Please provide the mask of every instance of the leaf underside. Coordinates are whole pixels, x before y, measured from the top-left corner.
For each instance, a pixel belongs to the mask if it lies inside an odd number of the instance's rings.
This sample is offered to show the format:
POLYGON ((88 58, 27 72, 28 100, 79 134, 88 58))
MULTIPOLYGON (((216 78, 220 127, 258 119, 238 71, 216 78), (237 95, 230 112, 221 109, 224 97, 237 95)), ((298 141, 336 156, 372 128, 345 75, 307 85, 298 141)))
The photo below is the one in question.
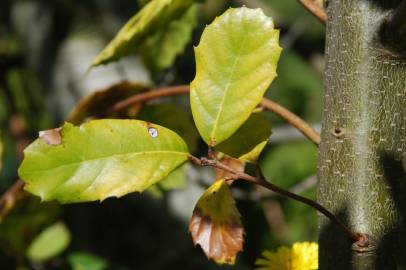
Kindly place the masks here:
POLYGON ((67 203, 100 200, 113 196, 118 197, 136 191, 140 192, 163 179, 172 171, 187 160, 188 150, 184 141, 175 133, 163 127, 138 120, 94 120, 77 127, 67 122, 60 130, 60 144, 51 144, 45 137, 37 139, 24 151, 25 157, 19 169, 19 174, 26 184, 26 190, 40 197, 44 200, 57 200, 63 203, 67 203))
POLYGON ((165 26, 184 12, 196 1, 193 0, 152 0, 147 4, 123 26, 114 38, 93 61, 92 66, 96 66, 116 60, 133 52, 146 40, 146 38, 155 33, 160 27, 165 26))
POLYGON ((193 30, 197 24, 197 5, 193 5, 177 20, 172 21, 166 26, 162 28, 144 42, 141 46, 139 51, 143 58, 144 62, 151 71, 158 71, 170 67, 173 63, 178 55, 182 53, 185 47, 191 39, 193 30))
POLYGON ((223 142, 214 148, 219 151, 228 155, 232 157, 237 158, 243 161, 252 163, 256 163, 271 134, 271 126, 268 120, 260 114, 254 112, 248 119, 233 135, 223 142))
POLYGON ((117 102, 136 94, 147 91, 148 87, 140 84, 124 81, 117 84, 110 86, 109 88, 94 92, 82 99, 75 107, 70 113, 66 121, 75 124, 80 124, 89 118, 95 116, 102 115, 117 102))
MULTIPOLYGON (((223 164, 237 172, 239 172, 243 173, 245 169, 245 162, 242 160, 227 156, 223 156, 219 161, 223 164)), ((235 175, 227 171, 217 168, 215 168, 216 176, 216 180, 226 179, 235 177, 235 175)), ((228 181, 226 181, 230 184, 232 183, 228 181)))
POLYGON ((244 123, 261 100, 265 92, 276 75, 276 68, 281 50, 278 44, 279 31, 274 29, 273 21, 259 9, 242 8, 230 9, 218 18, 204 30, 199 46, 195 48, 196 66, 196 76, 191 85, 190 97, 193 116, 197 127, 202 137, 209 145, 214 146, 228 138, 244 123))

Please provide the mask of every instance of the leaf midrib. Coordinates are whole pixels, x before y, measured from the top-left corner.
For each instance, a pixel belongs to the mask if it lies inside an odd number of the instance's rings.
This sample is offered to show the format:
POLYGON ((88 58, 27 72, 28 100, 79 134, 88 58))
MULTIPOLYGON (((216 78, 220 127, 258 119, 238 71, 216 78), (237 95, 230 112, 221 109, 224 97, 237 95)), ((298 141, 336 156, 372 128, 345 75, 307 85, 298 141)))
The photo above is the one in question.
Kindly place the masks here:
POLYGON ((88 159, 76 162, 68 163, 48 169, 40 170, 33 170, 25 173, 28 174, 32 174, 59 169, 63 167, 69 167, 75 165, 101 160, 106 159, 123 156, 130 155, 139 156, 137 155, 148 154, 164 154, 185 155, 185 157, 188 153, 187 152, 169 151, 157 150, 159 151, 153 151, 133 152, 110 155, 111 156, 100 157, 92 159, 88 159))
POLYGON ((236 66, 240 59, 241 55, 241 50, 245 44, 247 35, 244 35, 244 36, 237 51, 237 55, 234 61, 233 65, 231 69, 230 76, 227 83, 225 87, 224 94, 220 103, 219 109, 214 122, 212 131, 210 135, 210 144, 212 143, 211 142, 214 138, 217 130, 219 119, 224 107, 224 103, 227 95, 228 90, 229 90, 234 73, 236 66))

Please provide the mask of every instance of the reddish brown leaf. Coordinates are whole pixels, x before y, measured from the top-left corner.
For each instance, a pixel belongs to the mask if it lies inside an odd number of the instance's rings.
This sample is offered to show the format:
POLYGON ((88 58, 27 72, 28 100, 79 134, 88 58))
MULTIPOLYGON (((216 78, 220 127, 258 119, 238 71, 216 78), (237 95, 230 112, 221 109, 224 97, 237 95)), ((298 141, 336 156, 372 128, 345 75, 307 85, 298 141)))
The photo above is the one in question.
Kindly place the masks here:
POLYGON ((234 264, 238 252, 242 250, 243 246, 243 239, 244 231, 240 219, 240 215, 235 205, 235 202, 231 194, 229 187, 224 180, 219 180, 209 187, 199 200, 196 206, 191 220, 189 226, 190 231, 195 245, 199 245, 209 259, 212 259, 219 264, 234 264))
POLYGON ((45 142, 50 145, 57 145, 61 144, 62 140, 61 133, 62 127, 57 128, 39 132, 39 138, 43 140, 45 142))
MULTIPOLYGON (((238 172, 244 172, 245 168, 245 162, 242 160, 236 159, 228 156, 224 156, 224 157, 220 159, 220 162, 224 164, 229 167, 238 172)), ((229 172, 217 168, 215 169, 216 173, 216 180, 222 179, 226 179, 233 178, 233 175, 229 172)))
MULTIPOLYGON (((75 124, 79 124, 85 121, 88 117, 101 115, 117 102, 130 96, 147 90, 147 88, 139 84, 136 84, 124 81, 107 88, 93 93, 81 100, 77 106, 73 110, 68 117, 67 121, 75 124)), ((139 106, 129 108, 131 114, 134 114, 134 110, 137 112, 140 108, 139 106)))

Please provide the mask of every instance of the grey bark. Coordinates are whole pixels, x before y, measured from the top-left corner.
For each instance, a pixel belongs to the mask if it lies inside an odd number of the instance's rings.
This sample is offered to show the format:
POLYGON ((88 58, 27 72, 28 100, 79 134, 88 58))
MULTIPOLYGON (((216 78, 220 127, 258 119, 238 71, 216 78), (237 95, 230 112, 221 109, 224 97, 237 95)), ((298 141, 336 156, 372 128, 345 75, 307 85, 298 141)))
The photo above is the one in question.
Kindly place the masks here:
POLYGON ((328 18, 327 31, 324 109, 322 127, 322 139, 319 156, 319 181, 318 198, 320 203, 340 216, 353 231, 369 234, 375 241, 370 247, 360 250, 353 248, 351 241, 324 218, 320 216, 320 269, 325 270, 406 269, 406 224, 401 220, 406 220, 406 64, 405 55, 392 49, 402 47, 403 45, 390 46, 384 27, 386 20, 401 2, 396 0, 330 0, 327 7, 328 18))

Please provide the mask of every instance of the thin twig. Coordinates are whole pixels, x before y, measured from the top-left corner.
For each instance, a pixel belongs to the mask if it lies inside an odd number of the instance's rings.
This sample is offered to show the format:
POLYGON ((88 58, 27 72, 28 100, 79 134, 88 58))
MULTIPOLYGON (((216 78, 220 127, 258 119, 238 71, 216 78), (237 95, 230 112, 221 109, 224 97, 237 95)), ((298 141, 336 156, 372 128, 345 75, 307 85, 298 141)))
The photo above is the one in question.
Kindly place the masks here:
MULTIPOLYGON (((261 106, 273 112, 285 120, 297 129, 306 137, 314 143, 318 145, 320 141, 320 136, 312 127, 299 117, 284 107, 275 102, 265 98, 262 99, 261 106)), ((189 85, 180 85, 178 86, 168 87, 155 90, 144 93, 134 95, 115 104, 112 108, 113 112, 119 111, 127 107, 135 104, 140 102, 144 102, 150 100, 161 97, 165 97, 178 95, 188 93, 189 91, 189 85)))
POLYGON ((211 166, 226 171, 235 176, 235 179, 239 179, 248 182, 264 187, 272 191, 295 200, 303 203, 313 208, 321 213, 328 218, 331 222, 335 224, 356 243, 361 239, 361 234, 353 232, 332 213, 324 207, 318 203, 312 200, 283 189, 262 178, 258 178, 245 173, 237 171, 218 161, 205 158, 199 158, 189 155, 188 157, 191 162, 199 166, 211 166))
POLYGON ((189 92, 189 86, 187 85, 178 85, 180 86, 175 86, 163 88, 157 90, 153 90, 143 93, 132 96, 117 103, 112 107, 111 112, 116 112, 121 110, 134 104, 141 102, 146 101, 157 98, 177 95, 184 94, 189 92))
POLYGON ((309 11, 321 22, 325 24, 327 20, 327 16, 324 9, 323 4, 323 0, 297 0, 309 11))
MULTIPOLYGON (((16 149, 18 157, 21 161, 23 158, 23 150, 29 145, 30 141, 27 135, 27 124, 23 116, 18 114, 15 114, 10 117, 9 124, 9 130, 14 139, 16 145, 16 149)), ((24 186, 24 181, 18 180, 0 197, 0 224, 11 211, 14 207, 16 202, 16 198, 17 194, 23 190, 24 186)))
POLYGON ((17 194, 23 190, 24 186, 24 182, 20 180, 18 180, 1 196, 0 201, 0 224, 4 219, 14 207, 15 206, 16 198, 17 194))
MULTIPOLYGON (((240 190, 236 190, 232 193, 234 194, 236 198, 243 200, 260 201, 265 201, 271 199, 275 199, 279 194, 269 190, 260 193, 256 192, 247 193, 247 192, 240 190)), ((317 184, 317 179, 316 175, 313 175, 309 177, 298 183, 289 189, 290 192, 294 193, 299 194, 312 188, 316 186, 317 184)))
POLYGON ((315 144, 318 145, 320 142, 320 137, 319 133, 314 130, 311 126, 302 119, 284 107, 273 101, 267 98, 263 98, 261 105, 265 108, 273 112, 279 116, 284 119, 290 124, 301 132, 301 133, 315 144))

